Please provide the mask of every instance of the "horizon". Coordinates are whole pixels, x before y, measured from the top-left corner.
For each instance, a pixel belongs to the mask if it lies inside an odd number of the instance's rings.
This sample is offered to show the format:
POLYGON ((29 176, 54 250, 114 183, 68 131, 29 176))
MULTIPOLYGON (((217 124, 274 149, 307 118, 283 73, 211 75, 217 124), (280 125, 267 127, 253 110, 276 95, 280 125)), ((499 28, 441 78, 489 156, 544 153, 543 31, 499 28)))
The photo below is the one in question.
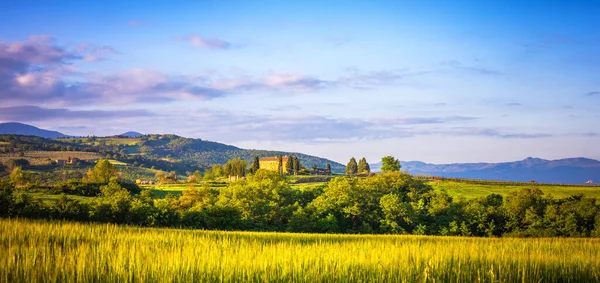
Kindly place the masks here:
POLYGON ((519 161, 531 156, 549 160, 583 157, 600 161, 598 123, 600 119, 600 52, 600 2, 557 3, 508 1, 478 2, 461 1, 441 4, 382 1, 342 3, 309 1, 279 2, 209 1, 196 3, 173 1, 168 3, 133 1, 125 3, 75 3, 68 1, 21 2, 9 1, 0 4, 0 113, 0 122, 18 122, 71 135, 106 136, 129 132, 173 134, 247 148, 298 152, 326 158, 345 164, 353 156, 379 161, 383 155, 435 164, 519 161))

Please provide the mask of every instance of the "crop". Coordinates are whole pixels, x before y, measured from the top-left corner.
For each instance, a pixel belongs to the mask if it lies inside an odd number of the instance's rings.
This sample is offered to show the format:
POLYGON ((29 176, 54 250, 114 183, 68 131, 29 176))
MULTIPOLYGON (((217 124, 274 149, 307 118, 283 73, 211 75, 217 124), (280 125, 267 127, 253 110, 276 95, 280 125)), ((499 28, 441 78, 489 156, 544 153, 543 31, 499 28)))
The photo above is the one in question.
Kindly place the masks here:
POLYGON ((264 282, 528 282, 600 282, 600 239, 554 238, 525 239, 370 235, 332 235, 203 231, 128 227, 109 224, 86 224, 6 219, 0 221, 0 282, 264 282))

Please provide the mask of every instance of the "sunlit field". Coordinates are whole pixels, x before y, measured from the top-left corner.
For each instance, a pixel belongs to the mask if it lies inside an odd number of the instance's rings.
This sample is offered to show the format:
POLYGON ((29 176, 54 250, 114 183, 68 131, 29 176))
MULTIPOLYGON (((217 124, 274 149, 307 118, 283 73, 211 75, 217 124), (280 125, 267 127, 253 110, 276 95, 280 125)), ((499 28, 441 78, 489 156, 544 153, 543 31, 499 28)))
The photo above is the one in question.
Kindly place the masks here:
POLYGON ((511 184, 511 182, 500 184, 488 183, 490 184, 478 184, 450 181, 436 181, 427 183, 436 190, 446 190, 451 196, 456 197, 463 196, 468 199, 487 196, 491 194, 499 194, 506 197, 510 192, 517 191, 525 187, 538 188, 547 196, 551 195, 557 198, 565 198, 573 195, 582 194, 588 197, 600 198, 600 186, 582 186, 560 185, 547 185, 539 184, 533 185, 511 184))
POLYGON ((419 236, 395 236, 290 234, 280 233, 222 232, 127 227, 108 224, 84 224, 0 219, 0 282, 265 282, 441 282, 600 282, 600 239, 564 239, 558 238, 536 239, 435 237, 419 236))

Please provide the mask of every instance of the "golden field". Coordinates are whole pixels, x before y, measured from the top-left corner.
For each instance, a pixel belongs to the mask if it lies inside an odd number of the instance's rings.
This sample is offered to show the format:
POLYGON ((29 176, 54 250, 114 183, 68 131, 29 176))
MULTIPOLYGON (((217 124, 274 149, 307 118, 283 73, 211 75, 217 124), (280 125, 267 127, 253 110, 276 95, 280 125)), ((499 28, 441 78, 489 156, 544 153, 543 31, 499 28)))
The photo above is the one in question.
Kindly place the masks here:
POLYGON ((0 282, 596 282, 600 281, 600 239, 554 238, 521 239, 505 238, 473 238, 418 236, 292 234, 282 233, 228 232, 127 227, 108 224, 90 224, 4 219, 0 221, 0 282))

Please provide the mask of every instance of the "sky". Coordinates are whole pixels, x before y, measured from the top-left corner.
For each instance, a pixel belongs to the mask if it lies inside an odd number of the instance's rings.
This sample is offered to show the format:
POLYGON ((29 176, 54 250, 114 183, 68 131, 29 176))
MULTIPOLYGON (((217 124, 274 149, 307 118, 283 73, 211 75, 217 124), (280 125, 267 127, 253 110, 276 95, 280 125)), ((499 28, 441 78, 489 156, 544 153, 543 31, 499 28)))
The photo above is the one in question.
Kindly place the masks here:
POLYGON ((230 144, 244 148, 299 152, 325 157, 345 164, 352 156, 374 162, 389 154, 399 159, 439 163, 516 161, 530 156, 551 159, 574 157, 600 158, 600 1, 185 1, 50 1, 4 0, 0 4, 0 122, 21 122, 71 135, 114 135, 128 131, 179 135, 230 144))

